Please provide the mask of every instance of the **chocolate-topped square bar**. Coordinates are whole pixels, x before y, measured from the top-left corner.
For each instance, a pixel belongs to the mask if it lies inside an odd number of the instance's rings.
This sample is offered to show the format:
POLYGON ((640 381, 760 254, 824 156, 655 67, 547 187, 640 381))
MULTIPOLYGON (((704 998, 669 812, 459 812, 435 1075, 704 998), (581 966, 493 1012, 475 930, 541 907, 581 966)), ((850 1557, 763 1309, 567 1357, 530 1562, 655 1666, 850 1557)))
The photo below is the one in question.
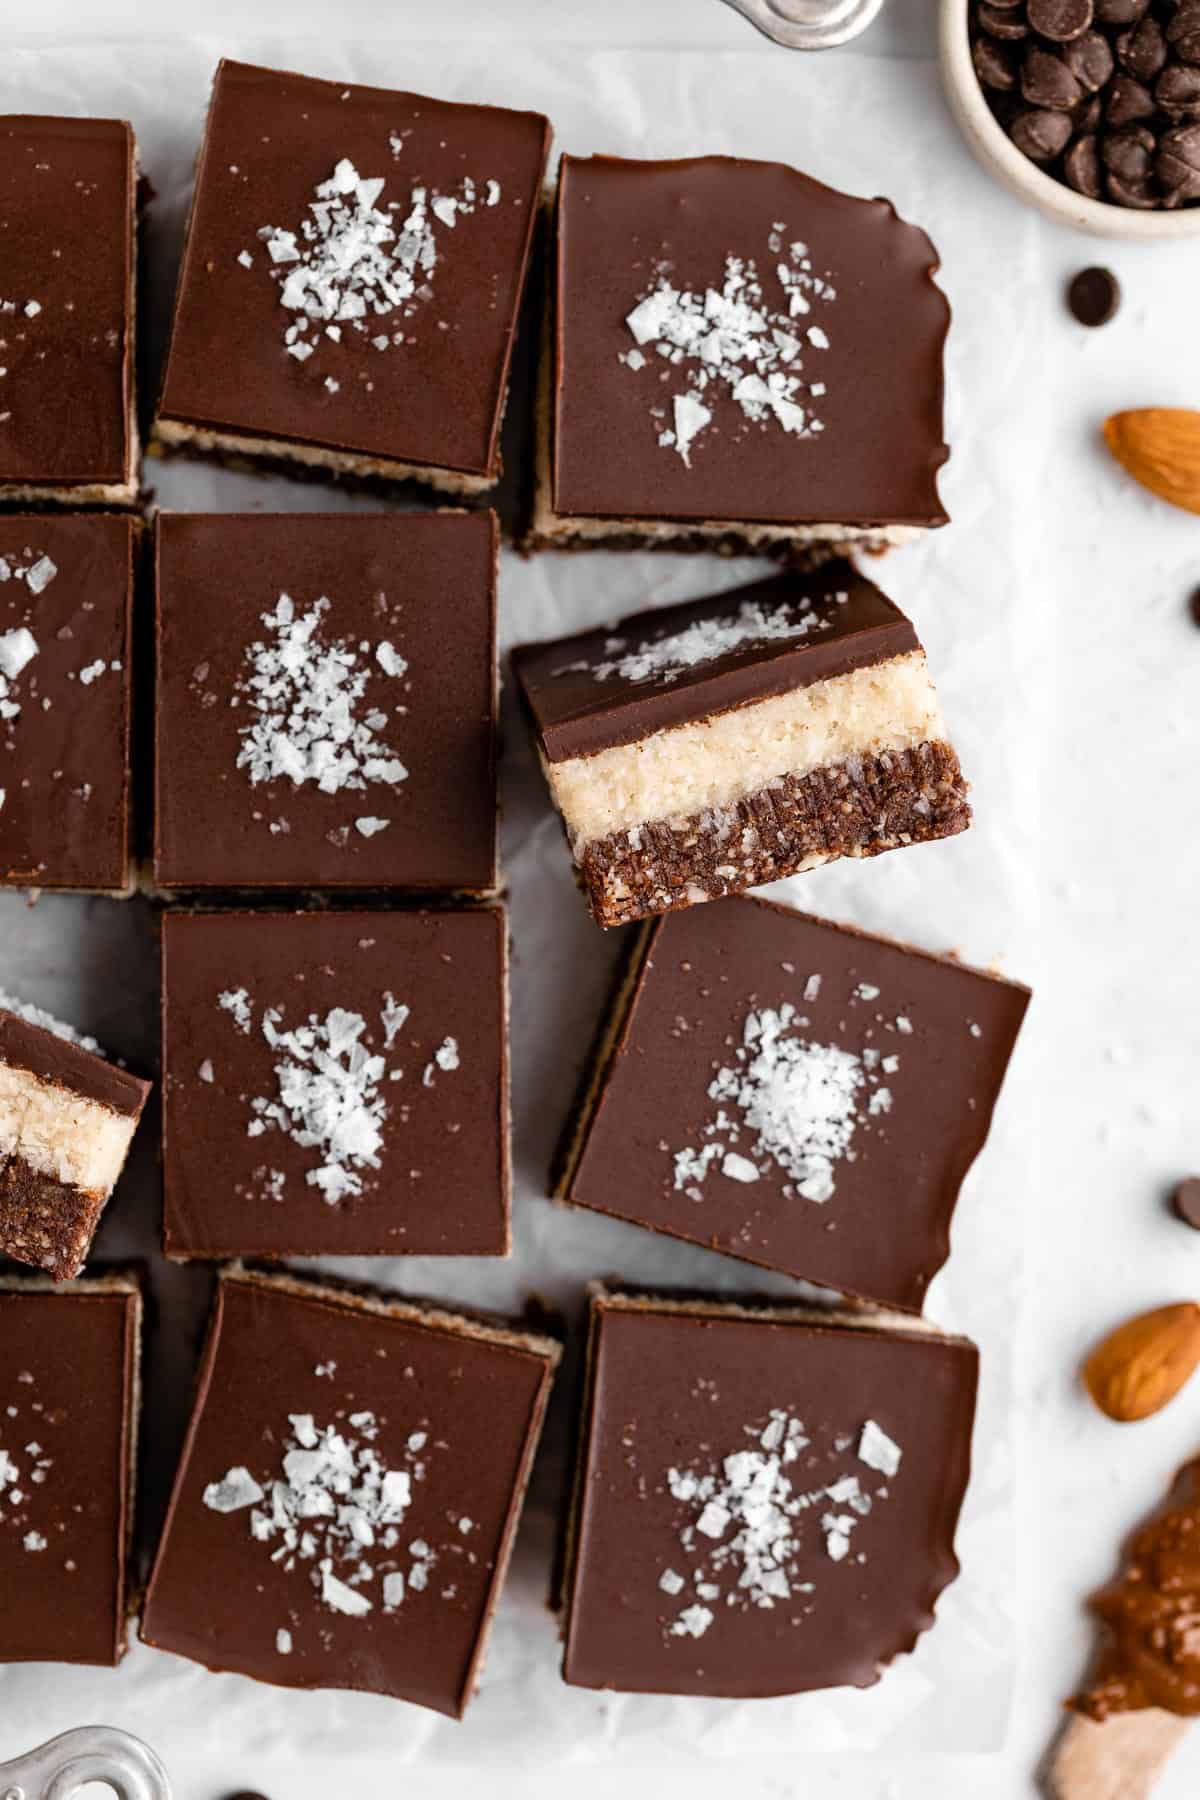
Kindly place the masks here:
POLYGON ((130 653, 137 526, 120 516, 0 515, 0 885, 74 889, 124 895, 132 890, 130 831, 130 653))
POLYGON ((62 505, 129 504, 138 496, 138 449, 134 391, 134 322, 136 147, 131 126, 119 120, 30 116, 0 116, 0 502, 51 502, 62 505))
POLYGON ((558 181, 553 270, 539 425, 539 471, 531 540, 543 546, 639 545, 675 549, 717 548, 810 558, 832 542, 882 547, 946 520, 935 479, 948 454, 943 439, 943 354, 950 309, 933 279, 939 260, 926 234, 900 220, 889 202, 844 196, 783 165, 717 155, 663 163, 563 156, 558 181))
POLYGON ((0 992, 0 1256, 41 1267, 58 1280, 70 1280, 82 1269, 102 1213, 116 1183, 152 1085, 105 1060, 100 1045, 43 1010, 0 992))
POLYGON ((509 1247, 509 1129, 505 914, 494 906, 475 911, 170 914, 163 919, 164 1169, 166 1251, 174 1257, 341 1255, 507 1255, 509 1247))
POLYGON ((448 512, 423 514, 161 515, 157 527, 158 688, 155 877, 161 889, 351 889, 485 892, 496 884, 496 524, 492 513, 448 512))
POLYGON ((45 1278, 0 1279, 0 1663, 37 1661, 116 1665, 126 1652, 128 1631, 127 1566, 134 1504, 142 1295, 134 1275, 114 1272, 57 1289, 45 1278))
POLYGON ((146 1642, 208 1665, 286 1687, 359 1689, 393 1696, 460 1718, 475 1688, 511 1548, 559 1352, 557 1343, 509 1324, 480 1322, 422 1305, 284 1277, 234 1271, 220 1280, 191 1422, 144 1607, 141 1634, 146 1642))
POLYGON ((514 651, 512 664, 536 732, 542 764, 571 846, 578 878, 596 921, 606 927, 766 883, 847 855, 859 857, 956 834, 970 824, 967 789, 915 630, 907 618, 848 562, 838 561, 806 574, 794 572, 715 596, 636 614, 609 628, 514 651))
POLYGON ((549 124, 541 115, 456 103, 223 61, 218 67, 201 155, 154 438, 159 447, 273 460, 300 470, 379 480, 418 479, 452 493, 474 493, 494 485, 500 470, 499 439, 514 335, 549 145, 549 124))
POLYGON ((742 899, 658 920, 639 933, 605 1019, 564 1145, 556 1191, 567 1201, 839 1290, 915 1311, 948 1253, 950 1226, 962 1181, 986 1139, 994 1108, 1030 996, 1027 988, 958 963, 759 900, 742 899))
POLYGON ((958 1573, 953 1539, 969 1472, 978 1360, 974 1345, 893 1315, 865 1310, 831 1313, 600 1293, 593 1295, 585 1406, 567 1558, 564 1676, 571 1685, 636 1692, 754 1698, 839 1686, 868 1687, 932 1625, 937 1598, 958 1573))

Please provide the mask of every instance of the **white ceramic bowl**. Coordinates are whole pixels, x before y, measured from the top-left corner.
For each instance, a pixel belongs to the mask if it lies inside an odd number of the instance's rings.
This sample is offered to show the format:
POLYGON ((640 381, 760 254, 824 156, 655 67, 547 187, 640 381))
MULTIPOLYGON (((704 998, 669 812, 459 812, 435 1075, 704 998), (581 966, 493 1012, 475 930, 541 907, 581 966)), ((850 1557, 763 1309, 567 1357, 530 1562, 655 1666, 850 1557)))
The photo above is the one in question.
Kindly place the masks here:
POLYGON ((940 0, 940 51, 942 71, 949 104, 971 148, 986 168, 1014 193, 1054 219, 1097 236, 1146 242, 1168 242, 1200 237, 1200 205, 1168 212, 1143 212, 1084 197, 1042 170, 1013 144, 990 109, 973 67, 968 30, 968 0, 940 0))

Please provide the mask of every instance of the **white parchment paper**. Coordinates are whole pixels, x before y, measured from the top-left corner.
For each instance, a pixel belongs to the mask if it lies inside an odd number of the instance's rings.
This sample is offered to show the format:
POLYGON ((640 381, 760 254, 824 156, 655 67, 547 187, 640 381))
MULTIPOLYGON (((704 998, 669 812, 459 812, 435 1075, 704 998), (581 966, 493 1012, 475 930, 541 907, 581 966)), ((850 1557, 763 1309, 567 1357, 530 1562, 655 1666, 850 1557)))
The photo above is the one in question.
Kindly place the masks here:
MULTIPOLYGON (((979 186, 973 210, 946 205, 946 126, 932 64, 853 56, 823 59, 654 52, 473 51, 470 43, 423 45, 198 41, 18 49, 0 63, 0 111, 90 112, 132 118, 156 195, 145 232, 147 374, 155 379, 211 70, 222 53, 329 76, 546 110, 563 149, 658 156, 720 151, 787 160, 850 192, 887 194, 938 242, 957 323, 951 336, 949 430, 955 454, 943 483, 954 526, 873 569, 921 631, 974 795, 978 821, 967 837, 782 883, 776 897, 1028 979, 1037 978, 1038 732, 1046 674, 1024 596, 1037 546, 1013 527, 1039 508, 1042 392, 1021 375, 1038 364, 1045 274, 1033 220, 1023 234, 1006 200, 979 186)), ((274 1691, 137 1646, 119 1671, 0 1670, 0 1719, 28 1743, 93 1718, 139 1731, 171 1762, 219 1742, 230 1758, 297 1758, 351 1776, 357 1757, 493 1766, 605 1759, 641 1744, 691 1758, 802 1751, 995 1750, 1003 1740, 1015 1667, 1011 1341, 1020 1299, 1020 1235, 1036 1115, 1035 1072, 1019 1052, 991 1140, 963 1193, 951 1262, 931 1292, 930 1313, 980 1342, 985 1356, 973 1479, 958 1540, 964 1573, 940 1603, 938 1627, 874 1689, 750 1704, 593 1695, 560 1683, 555 1623, 545 1606, 555 1523, 567 1481, 574 1365, 569 1359, 557 1394, 480 1695, 462 1727, 375 1696, 274 1691)), ((536 1293, 579 1321, 582 1285, 597 1274, 728 1291, 796 1290, 732 1262, 598 1217, 561 1212, 544 1198, 545 1171, 618 951, 586 918, 516 709, 505 693, 504 850, 514 944, 515 1254, 510 1262, 358 1261, 330 1266, 403 1290, 514 1310, 536 1293)), ((156 925, 147 904, 0 895, 0 983, 70 1018, 141 1070, 157 1067, 156 925)), ((144 1557, 154 1542, 182 1432, 211 1278, 158 1260, 157 1119, 149 1118, 102 1230, 97 1254, 154 1257, 140 1535, 144 1557)), ((544 556, 528 563, 506 550, 500 589, 503 645, 560 632, 753 578, 756 563, 640 555, 544 556)), ((242 477, 197 465, 147 465, 159 504, 185 509, 288 510, 367 506, 319 487, 242 477)))

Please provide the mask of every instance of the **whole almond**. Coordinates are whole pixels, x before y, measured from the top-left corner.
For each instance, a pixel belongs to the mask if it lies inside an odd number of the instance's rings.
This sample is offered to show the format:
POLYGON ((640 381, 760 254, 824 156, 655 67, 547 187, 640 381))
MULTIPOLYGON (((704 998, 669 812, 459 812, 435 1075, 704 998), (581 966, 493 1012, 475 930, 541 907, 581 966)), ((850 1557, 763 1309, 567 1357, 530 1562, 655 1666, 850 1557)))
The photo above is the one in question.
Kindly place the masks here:
POLYGON ((1083 1380, 1094 1402, 1108 1417, 1121 1422, 1139 1421, 1159 1411, 1180 1391, 1200 1362, 1200 1304, 1183 1303, 1160 1308, 1133 1318, 1116 1329, 1094 1349, 1082 1368, 1083 1380))
POLYGON ((1148 408, 1117 413, 1104 424, 1104 437, 1113 456, 1137 481, 1159 497, 1184 510, 1200 515, 1200 411, 1178 408, 1148 408))

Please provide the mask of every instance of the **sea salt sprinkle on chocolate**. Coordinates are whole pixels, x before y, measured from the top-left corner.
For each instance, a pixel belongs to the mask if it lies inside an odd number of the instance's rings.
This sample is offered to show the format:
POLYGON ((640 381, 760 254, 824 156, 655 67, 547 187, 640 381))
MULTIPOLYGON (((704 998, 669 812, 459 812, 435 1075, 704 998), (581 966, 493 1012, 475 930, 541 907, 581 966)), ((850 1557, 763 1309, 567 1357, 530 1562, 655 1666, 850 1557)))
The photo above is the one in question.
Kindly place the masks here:
MULTIPOLYGON (((22 1407, 9 1403, 4 1416, 8 1421, 19 1421, 15 1426, 3 1427, 15 1433, 10 1444, 6 1445, 0 1428, 0 1524, 11 1525, 20 1530, 23 1549, 30 1554, 45 1552, 49 1539, 33 1523, 35 1515, 30 1508, 38 1504, 38 1491, 45 1485, 53 1467, 53 1462, 36 1438, 21 1442, 30 1428, 27 1422, 22 1429, 20 1422, 22 1407)), ((42 1411, 41 1403, 34 1399, 27 1401, 22 1401, 29 1411, 36 1414, 42 1411)), ((17 1378, 27 1385, 37 1387, 31 1376, 26 1380, 24 1373, 17 1378)))
MULTIPOLYGON (((364 705, 370 679, 398 679, 407 673, 408 665, 387 640, 376 646, 334 639, 323 642, 320 629, 332 603, 323 596, 301 614, 288 594, 281 594, 274 610, 260 616, 268 636, 252 643, 246 652, 247 673, 237 686, 231 705, 247 705, 256 716, 238 732, 243 742, 236 761, 254 785, 288 779, 296 788, 311 782, 327 795, 379 784, 394 789, 408 777, 407 768, 380 737, 392 715, 377 705, 364 705)), ((370 815, 356 822, 362 835, 370 836, 390 822, 370 815)))
POLYGON ((58 1019, 48 1012, 32 1004, 23 1002, 5 991, 0 990, 0 1010, 11 1013, 29 1024, 51 1033, 62 1040, 73 1044, 95 1055, 104 1056, 105 1052, 94 1038, 79 1033, 73 1026, 58 1019))
POLYGON ((810 609, 766 608, 760 602, 743 602, 729 619, 698 620, 677 632, 646 642, 629 651, 621 638, 609 639, 607 649, 625 653, 598 663, 575 663, 555 671, 556 675, 585 672, 599 682, 615 678, 632 683, 655 679, 671 683, 688 670, 734 652, 746 645, 800 639, 812 632, 832 630, 833 618, 810 609))
MULTIPOLYGON (((685 1600, 666 1626, 668 1638, 701 1638, 717 1620, 719 1606, 766 1609, 800 1604, 794 1623, 805 1613, 804 1597, 814 1593, 814 1583, 798 1579, 797 1561, 810 1544, 814 1522, 823 1535, 826 1556, 836 1564, 849 1558, 855 1528, 890 1491, 883 1485, 868 1493, 853 1468, 808 1487, 797 1485, 796 1463, 812 1446, 806 1426, 784 1409, 773 1409, 765 1423, 744 1428, 756 1448, 736 1450, 720 1459, 667 1470, 666 1490, 688 1510, 678 1538, 686 1575, 672 1565, 662 1570, 657 1587, 672 1600, 685 1600)), ((867 1421, 859 1432, 857 1462, 892 1477, 900 1466, 900 1449, 874 1421, 867 1421)), ((834 1438, 832 1455, 844 1459, 854 1442, 852 1435, 834 1438)))
MULTIPOLYGON (((405 320, 433 296, 433 279, 438 260, 435 223, 449 233, 461 219, 473 215, 479 202, 475 181, 465 176, 455 196, 432 193, 424 186, 413 186, 406 201, 382 201, 386 177, 362 177, 350 159, 342 158, 326 181, 319 184, 298 231, 266 225, 256 234, 266 249, 270 275, 279 287, 280 304, 297 317, 284 331, 285 351, 302 364, 325 344, 342 342, 342 327, 369 337, 376 350, 408 342, 403 329, 379 333, 377 321, 395 314, 405 320)), ((493 207, 501 197, 498 183, 487 181, 483 205, 493 207)), ((237 259, 247 269, 255 268, 256 260, 245 248, 237 259)), ((401 153, 402 140, 391 138, 393 153, 401 153)), ((336 393, 340 384, 327 377, 325 386, 336 393)))
MULTIPOLYGON (((322 1608, 358 1619, 379 1608, 390 1613, 403 1605, 407 1594, 424 1591, 438 1555, 423 1537, 404 1543, 401 1529, 413 1503, 415 1486, 425 1479, 427 1464, 420 1455, 428 1434, 410 1436, 402 1468, 389 1467, 372 1446, 380 1425, 373 1411, 353 1412, 345 1423, 319 1425, 311 1414, 290 1414, 278 1469, 264 1473, 260 1480, 239 1464, 204 1489, 203 1503, 222 1515, 248 1511, 247 1529, 274 1562, 288 1571, 305 1569, 322 1608), (418 1451, 411 1449, 415 1436, 421 1438, 418 1451)), ((278 1654, 292 1654, 294 1633, 281 1626, 275 1642, 278 1654)))
POLYGON ((808 438, 824 430, 812 404, 817 392, 806 371, 806 351, 828 349, 829 337, 819 326, 803 324, 816 303, 832 304, 837 292, 829 281, 815 274, 806 244, 785 242, 787 226, 777 223, 767 240, 780 299, 768 303, 755 260, 726 255, 723 286, 699 292, 676 287, 666 266, 625 320, 636 346, 621 359, 634 374, 651 367, 656 379, 663 373, 660 358, 681 374, 670 395, 671 414, 656 404, 650 409, 659 426, 658 441, 690 466, 692 447, 715 416, 708 402, 722 392, 735 402, 746 421, 808 438))
MULTIPOLYGON (((854 1157, 853 1140, 862 1122, 888 1112, 893 1104, 890 1090, 880 1084, 884 1060, 879 1050, 867 1047, 861 1056, 834 1045, 816 1043, 800 1035, 809 1022, 787 1001, 778 1010, 767 1008, 747 1012, 734 1062, 718 1070, 707 1091, 719 1108, 704 1130, 708 1142, 679 1151, 674 1155, 674 1185, 699 1203, 703 1198, 701 1186, 715 1165, 725 1177, 744 1182, 756 1181, 774 1163, 791 1178, 785 1192, 823 1205, 834 1196, 836 1163, 854 1157)), ((854 996, 876 998, 879 990, 862 983, 854 996)), ((899 1057, 887 1057, 887 1074, 899 1068, 899 1057)), ((895 1020, 896 1030, 911 1029, 910 1021, 895 1020)))

